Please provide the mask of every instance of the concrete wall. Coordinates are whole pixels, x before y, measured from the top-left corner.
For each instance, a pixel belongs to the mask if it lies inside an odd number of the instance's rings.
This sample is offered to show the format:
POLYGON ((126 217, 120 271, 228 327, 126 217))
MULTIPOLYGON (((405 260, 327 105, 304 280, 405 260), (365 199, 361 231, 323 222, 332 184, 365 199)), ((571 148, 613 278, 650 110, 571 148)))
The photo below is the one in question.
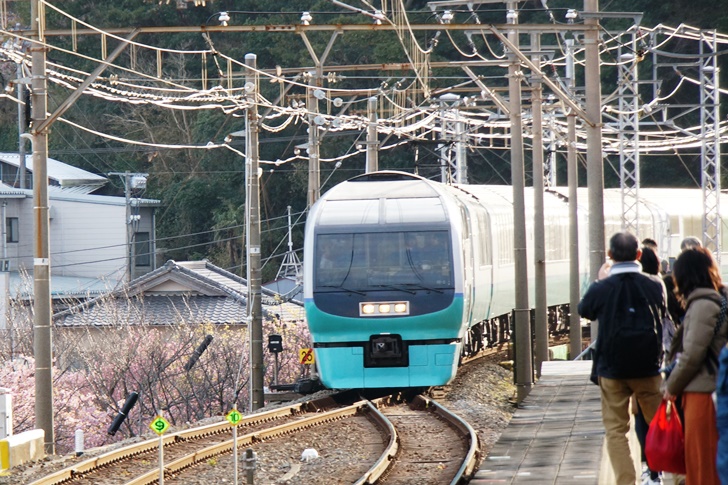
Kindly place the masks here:
POLYGON ((45 457, 44 446, 44 431, 39 429, 34 429, 0 440, 0 470, 5 470, 24 463, 41 459, 45 457))

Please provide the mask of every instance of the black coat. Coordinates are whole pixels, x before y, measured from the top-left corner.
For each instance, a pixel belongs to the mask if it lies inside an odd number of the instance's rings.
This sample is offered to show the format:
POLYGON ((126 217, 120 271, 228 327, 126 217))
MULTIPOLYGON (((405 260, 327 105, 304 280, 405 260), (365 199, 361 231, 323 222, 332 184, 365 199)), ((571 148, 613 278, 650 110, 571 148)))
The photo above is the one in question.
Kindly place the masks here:
MULTIPOLYGON (((617 301, 617 295, 624 273, 620 273, 592 283, 578 305, 578 312, 581 316, 590 320, 598 320, 598 331, 596 347, 597 371, 597 376, 616 379, 629 377, 634 378, 649 377, 659 375, 660 361, 659 357, 639 368, 632 369, 629 376, 622 375, 615 368, 608 355, 604 355, 605 349, 613 348, 612 337, 613 329, 620 324, 609 320, 614 316, 614 305, 625 304, 621 301, 617 301)), ((639 287, 653 309, 654 321, 660 344, 662 336, 662 319, 667 313, 666 293, 664 284, 659 277, 638 272, 629 272, 635 285, 639 287)))

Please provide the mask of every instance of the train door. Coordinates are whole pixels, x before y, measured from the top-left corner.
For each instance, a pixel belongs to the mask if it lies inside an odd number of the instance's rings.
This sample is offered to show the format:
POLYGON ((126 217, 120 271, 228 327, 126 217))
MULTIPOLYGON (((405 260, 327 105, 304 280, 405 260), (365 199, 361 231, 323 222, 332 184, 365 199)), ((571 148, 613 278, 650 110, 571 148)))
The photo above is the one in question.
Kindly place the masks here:
POLYGON ((472 321, 473 301, 473 250, 472 243, 473 239, 470 224, 469 214, 466 205, 460 205, 462 236, 462 260, 463 282, 463 319, 468 322, 472 321))

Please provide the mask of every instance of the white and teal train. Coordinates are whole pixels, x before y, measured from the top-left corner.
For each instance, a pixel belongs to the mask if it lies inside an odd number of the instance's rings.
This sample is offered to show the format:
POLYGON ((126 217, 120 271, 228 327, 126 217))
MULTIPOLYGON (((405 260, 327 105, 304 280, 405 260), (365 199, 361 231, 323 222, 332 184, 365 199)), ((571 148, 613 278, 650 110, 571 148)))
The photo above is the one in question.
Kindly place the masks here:
MULTIPOLYGON (((312 208, 307 219, 304 247, 304 295, 307 320, 312 337, 319 377, 323 385, 331 389, 428 387, 448 384, 455 376, 461 356, 477 350, 508 337, 508 320, 496 320, 510 313, 514 306, 514 258, 512 186, 446 185, 407 173, 386 171, 357 176, 330 189, 312 208), (492 325, 499 321, 504 328, 496 329, 492 325)), ((565 187, 562 192, 551 190, 544 193, 544 213, 548 304, 553 310, 568 304, 569 218, 565 187)), ((681 215, 675 220, 657 204, 643 201, 639 236, 670 242, 670 224, 684 228, 692 218, 681 215)), ((526 210, 529 268, 533 254, 533 192, 527 188, 526 210)), ((588 261, 585 211, 580 211, 581 274, 586 282, 588 261)), ((618 213, 605 210, 607 237, 621 226, 618 213)), ((604 207, 614 206, 619 196, 607 190, 604 207)), ((560 313, 552 311, 550 319, 556 324, 560 313)), ((699 190, 690 190, 692 200, 699 190)), ((699 199, 690 205, 701 207, 699 199)))

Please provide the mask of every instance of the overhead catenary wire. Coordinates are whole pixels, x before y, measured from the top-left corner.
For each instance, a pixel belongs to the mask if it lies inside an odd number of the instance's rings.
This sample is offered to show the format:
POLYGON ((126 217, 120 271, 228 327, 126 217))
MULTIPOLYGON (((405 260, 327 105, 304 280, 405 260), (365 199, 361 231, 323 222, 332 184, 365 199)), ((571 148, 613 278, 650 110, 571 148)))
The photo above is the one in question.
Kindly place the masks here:
MULTIPOLYGON (((372 89, 368 91, 374 93, 378 91, 390 104, 400 110, 396 118, 383 118, 379 120, 381 134, 402 136, 407 140, 417 140, 428 134, 414 134, 431 124, 436 116, 437 109, 423 103, 413 107, 399 105, 389 91, 372 89), (409 125, 410 120, 417 120, 409 125), (402 126, 403 120, 406 126, 402 126)), ((103 82, 93 84, 93 94, 100 96, 111 96, 114 100, 132 103, 146 96, 129 91, 135 89, 163 92, 192 93, 193 102, 217 100, 229 101, 242 93, 243 87, 232 90, 219 88, 205 92, 183 85, 171 87, 151 87, 124 81, 124 86, 131 90, 121 90, 108 86, 103 82), (108 92, 104 95, 100 94, 102 89, 108 92)), ((640 136, 644 136, 647 149, 656 148, 664 150, 689 148, 697 145, 699 134, 683 136, 683 141, 675 143, 674 139, 670 141, 668 131, 660 129, 660 135, 641 131, 640 136), (663 136, 665 141, 649 140, 649 137, 663 136)), ((287 116, 283 122, 275 125, 262 123, 262 127, 273 132, 279 131, 295 122, 306 123, 307 114, 304 108, 294 109, 275 105, 261 96, 256 102, 261 106, 272 107, 276 111, 270 116, 275 117, 287 116)), ((190 145, 161 144, 138 142, 122 137, 100 133, 75 122, 68 122, 77 129, 81 129, 100 137, 124 143, 139 143, 150 148, 170 149, 187 148, 201 149, 220 148, 223 144, 211 142, 194 146, 190 145)), ((681 26, 676 29, 659 26, 655 29, 643 28, 640 39, 657 32, 662 33, 667 32, 669 38, 657 44, 662 47, 672 38, 688 38, 694 40, 702 40, 702 35, 698 30, 687 26, 681 26)), ((191 107, 172 104, 188 100, 183 96, 161 96, 153 100, 158 106, 166 108, 193 109, 206 108, 200 105, 191 107)), ((484 128, 498 126, 478 119, 478 115, 462 113, 463 118, 475 132, 478 127, 484 128)), ((79 83, 82 79, 58 72, 52 71, 65 86, 73 89, 71 82, 79 83)), ((350 117, 343 115, 344 122, 351 129, 356 129, 364 123, 363 117, 350 117)), ((211 108, 236 111, 234 110, 245 109, 245 105, 233 103, 228 106, 210 104, 211 108)), ((609 52, 617 47, 618 39, 610 38, 605 41, 602 52, 609 52)), ((192 55, 215 52, 215 48, 202 51, 168 50, 181 55, 192 55)), ((267 162, 276 165, 296 160, 305 160, 307 157, 292 157, 288 159, 267 162)), ((221 53, 217 53, 220 59, 224 59, 232 65, 245 66, 239 62, 221 53)), ((260 71, 262 76, 288 83, 288 79, 260 71)), ((613 149, 614 139, 605 136, 605 150, 613 149)), ((689 127, 675 132, 675 137, 694 131, 696 127, 689 127)), ((676 93, 685 79, 681 78, 680 82, 670 95, 658 99, 663 100, 676 93)), ((717 43, 726 43, 728 37, 717 35, 717 43)), ((322 88, 326 92, 344 92, 347 90, 322 88)), ((442 128, 436 127, 426 133, 442 133, 442 128)), ((144 75, 139 71, 129 70, 129 75, 144 75)), ((155 79, 163 83, 168 83, 167 79, 160 79, 152 76, 148 79, 155 79)), ((139 48, 147 48, 164 49, 139 44, 139 48)), ((308 84, 295 82, 295 85, 304 88, 308 84)), ((336 161, 344 158, 337 157, 324 161, 336 161)), ((107 35, 102 29, 97 29, 100 35, 107 35)), ((103 61, 86 56, 86 60, 103 61)), ((123 66, 110 65, 110 67, 123 69, 123 66)), ((68 69, 58 65, 57 70, 68 69)), ((414 32, 409 28, 409 33, 414 37, 414 32)), ((476 15, 471 17, 479 23, 476 15)), ((686 78, 690 82, 697 82, 693 79, 686 78)), ((721 128, 721 137, 726 131, 721 128)), ((65 50, 71 55, 78 54, 65 50)), ((482 29, 481 34, 487 40, 482 29)), ((149 95, 153 98, 158 95, 149 95)))

